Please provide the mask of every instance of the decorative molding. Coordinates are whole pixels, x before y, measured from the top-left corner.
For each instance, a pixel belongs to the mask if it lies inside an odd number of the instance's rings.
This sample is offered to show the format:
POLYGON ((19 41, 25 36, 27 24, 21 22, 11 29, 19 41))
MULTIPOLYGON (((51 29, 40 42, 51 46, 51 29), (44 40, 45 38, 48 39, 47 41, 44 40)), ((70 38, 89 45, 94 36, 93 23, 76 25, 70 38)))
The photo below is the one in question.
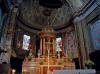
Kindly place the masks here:
POLYGON ((100 4, 100 3, 98 4, 95 0, 92 5, 88 8, 89 9, 85 11, 84 14, 82 14, 78 16, 77 15, 74 19, 74 24, 76 22, 84 19, 94 11, 100 4))
POLYGON ((17 16, 18 21, 24 25, 32 29, 40 31, 40 30, 43 28, 37 25, 31 26, 33 25, 29 23, 25 20, 19 15, 20 16, 17 16))
MULTIPOLYGON (((32 28, 32 25, 28 23, 22 18, 21 17, 21 16, 16 17, 18 18, 18 21, 16 21, 20 23, 20 26, 18 23, 19 26, 23 28, 28 30, 29 31, 34 32, 35 30, 35 33, 39 33, 37 32, 41 31, 42 28, 41 28, 37 26, 33 26, 32 28)), ((59 28, 54 28, 54 29, 57 33, 61 32, 65 32, 67 27, 71 25, 72 25, 72 20, 74 19, 69 19, 71 20, 67 23, 66 24, 68 25, 65 25, 59 28)))
MULTIPOLYGON (((32 27, 31 27, 28 25, 19 21, 17 21, 17 25, 23 29, 27 30, 27 31, 37 34, 43 29, 36 29, 32 27)), ((67 25, 67 26, 57 30, 56 31, 55 29, 56 33, 61 33, 66 31, 70 31, 68 30, 68 26, 72 26, 71 25, 67 25)))
POLYGON ((96 0, 88 0, 88 1, 84 3, 81 7, 75 10, 73 10, 73 17, 74 17, 78 16, 82 14, 87 10, 88 10, 89 6, 90 8, 91 6, 94 2, 96 0))
POLYGON ((26 24, 19 21, 17 21, 17 25, 23 29, 25 29, 25 30, 36 34, 40 33, 38 32, 42 30, 41 28, 41 30, 35 29, 34 28, 27 25, 26 24))
POLYGON ((100 17, 98 17, 100 14, 100 5, 92 12, 91 13, 91 14, 87 16, 85 20, 86 20, 87 24, 92 21, 100 17))

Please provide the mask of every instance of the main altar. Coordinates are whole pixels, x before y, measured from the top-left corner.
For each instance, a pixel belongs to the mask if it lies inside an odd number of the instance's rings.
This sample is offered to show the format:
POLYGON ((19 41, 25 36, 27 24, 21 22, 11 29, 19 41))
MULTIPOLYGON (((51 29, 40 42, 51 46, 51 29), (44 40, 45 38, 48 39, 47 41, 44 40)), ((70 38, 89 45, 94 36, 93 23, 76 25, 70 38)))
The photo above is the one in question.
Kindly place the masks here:
POLYGON ((68 56, 64 55, 64 51, 61 51, 61 54, 60 51, 55 51, 57 50, 55 41, 56 39, 56 34, 52 27, 48 26, 44 26, 46 27, 43 27, 42 31, 39 33, 40 37, 40 49, 37 54, 39 56, 37 57, 34 58, 34 57, 30 60, 26 60, 23 62, 23 66, 22 69, 24 74, 26 73, 35 74, 53 74, 53 71, 56 70, 72 69, 75 69, 75 65, 74 64, 70 58, 68 56))

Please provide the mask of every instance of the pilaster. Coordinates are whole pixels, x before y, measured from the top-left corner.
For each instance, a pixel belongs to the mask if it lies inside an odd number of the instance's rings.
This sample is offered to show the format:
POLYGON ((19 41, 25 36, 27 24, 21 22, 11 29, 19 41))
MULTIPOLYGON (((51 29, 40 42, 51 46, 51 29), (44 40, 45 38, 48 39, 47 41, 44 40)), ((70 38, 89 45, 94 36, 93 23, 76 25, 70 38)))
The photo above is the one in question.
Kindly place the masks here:
POLYGON ((78 50, 79 50, 79 57, 80 55, 79 59, 80 57, 81 67, 84 68, 84 62, 86 59, 87 58, 86 53, 86 48, 84 40, 86 40, 84 38, 84 34, 82 25, 82 21, 79 21, 75 23, 75 30, 76 30, 79 43, 79 47, 80 46, 78 50))
POLYGON ((89 29, 88 25, 84 19, 82 22, 83 33, 84 35, 84 42, 86 55, 87 59, 89 58, 89 52, 91 52, 91 48, 90 39, 89 33, 89 29))
POLYGON ((2 43, 2 50, 6 51, 5 52, 5 53, 2 52, 0 56, 0 58, 3 60, 0 60, 0 63, 7 62, 5 63, 10 63, 10 59, 12 50, 12 45, 14 44, 12 44, 15 30, 15 20, 17 12, 17 9, 19 8, 14 8, 12 12, 8 13, 8 18, 6 22, 5 28, 4 29, 4 33, 3 38, 4 36, 2 43), (15 10, 16 10, 16 11, 15 12, 15 10))

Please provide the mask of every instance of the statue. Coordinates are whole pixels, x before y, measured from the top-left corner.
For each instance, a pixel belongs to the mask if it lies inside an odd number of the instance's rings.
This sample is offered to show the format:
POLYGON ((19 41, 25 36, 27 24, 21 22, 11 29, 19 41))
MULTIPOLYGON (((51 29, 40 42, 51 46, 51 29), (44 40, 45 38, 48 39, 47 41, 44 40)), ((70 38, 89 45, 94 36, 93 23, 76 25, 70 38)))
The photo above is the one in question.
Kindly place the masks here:
POLYGON ((38 57, 39 59, 41 54, 40 53, 40 48, 38 51, 38 57))

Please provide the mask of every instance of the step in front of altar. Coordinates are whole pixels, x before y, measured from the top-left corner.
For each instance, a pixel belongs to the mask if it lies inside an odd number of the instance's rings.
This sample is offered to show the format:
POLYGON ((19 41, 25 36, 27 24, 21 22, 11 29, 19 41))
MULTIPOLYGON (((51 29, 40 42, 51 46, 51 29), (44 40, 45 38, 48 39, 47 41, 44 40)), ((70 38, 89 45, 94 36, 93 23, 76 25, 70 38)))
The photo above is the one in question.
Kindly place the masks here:
POLYGON ((50 71, 54 71, 54 70, 63 70, 63 69, 75 69, 75 66, 74 63, 71 62, 67 60, 64 60, 64 59, 52 59, 51 57, 49 61, 48 60, 46 60, 47 58, 45 59, 44 58, 33 58, 31 61, 28 61, 29 60, 23 62, 23 67, 22 67, 23 72, 30 72, 35 74, 36 73, 36 74, 47 74, 48 66, 49 65, 49 69, 50 69, 50 71), (49 63, 48 62, 49 62, 49 63))

